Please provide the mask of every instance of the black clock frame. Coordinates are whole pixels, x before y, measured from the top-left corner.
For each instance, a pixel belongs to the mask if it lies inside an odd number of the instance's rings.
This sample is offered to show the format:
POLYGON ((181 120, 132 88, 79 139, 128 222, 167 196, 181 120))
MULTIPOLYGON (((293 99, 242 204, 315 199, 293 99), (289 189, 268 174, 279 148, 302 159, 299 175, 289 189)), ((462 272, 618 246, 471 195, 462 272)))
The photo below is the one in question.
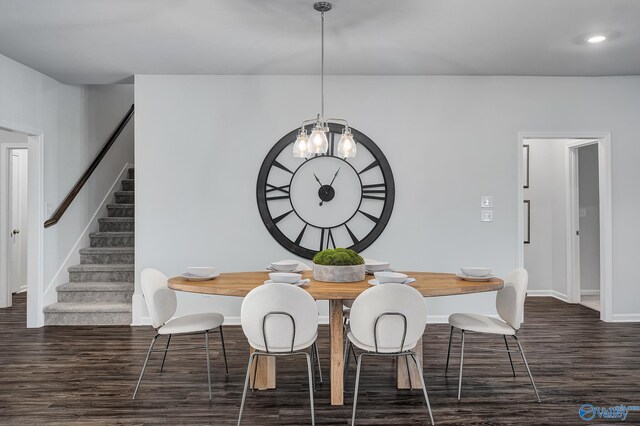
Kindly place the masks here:
MULTIPOLYGON (((311 259, 318 252, 298 245, 280 231, 270 214, 267 202, 267 182, 269 173, 280 153, 295 141, 298 133, 298 128, 283 136, 271 149, 267 154, 260 168, 257 181, 256 195, 259 212, 263 222, 269 232, 277 242, 289 251, 304 258, 311 259)), ((382 151, 371 139, 361 132, 351 127, 352 133, 356 142, 364 146, 373 155, 382 171, 385 187, 385 195, 384 204, 381 215, 374 227, 364 238, 348 248, 360 252, 370 246, 381 234, 387 225, 393 210, 395 199, 395 184, 393 174, 388 161, 382 151)), ((329 129, 332 138, 341 134, 343 126, 329 123, 329 129)), ((305 223, 305 227, 310 226, 317 229, 332 229, 343 225, 349 221, 353 216, 341 224, 327 228, 321 227, 308 223, 298 215, 301 220, 305 223)), ((364 195, 362 192, 359 206, 354 215, 358 212, 364 195)), ((317 157, 326 156, 338 157, 330 153, 317 157)), ((354 167, 348 161, 341 159, 351 167, 354 167)), ((312 130, 312 125, 307 128, 308 133, 312 130)), ((298 170, 292 172, 292 178, 298 170)), ((312 157, 309 161, 316 157, 312 157)))

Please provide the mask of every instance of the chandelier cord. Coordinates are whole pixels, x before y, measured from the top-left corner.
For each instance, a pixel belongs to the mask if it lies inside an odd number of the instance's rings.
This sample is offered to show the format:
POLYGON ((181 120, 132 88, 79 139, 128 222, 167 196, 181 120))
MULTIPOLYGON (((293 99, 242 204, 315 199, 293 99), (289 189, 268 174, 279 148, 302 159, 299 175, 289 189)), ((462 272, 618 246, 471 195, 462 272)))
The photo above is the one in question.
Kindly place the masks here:
POLYGON ((324 122, 324 11, 321 14, 321 118, 324 122))

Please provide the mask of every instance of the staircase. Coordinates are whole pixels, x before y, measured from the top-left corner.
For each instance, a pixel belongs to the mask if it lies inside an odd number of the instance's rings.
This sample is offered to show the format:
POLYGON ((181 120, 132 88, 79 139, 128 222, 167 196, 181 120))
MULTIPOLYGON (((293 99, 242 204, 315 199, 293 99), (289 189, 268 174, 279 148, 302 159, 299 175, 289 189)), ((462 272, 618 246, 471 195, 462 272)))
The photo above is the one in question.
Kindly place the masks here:
POLYGON ((99 220, 99 232, 90 234, 90 247, 81 249, 80 254, 81 264, 72 266, 68 268, 70 282, 57 286, 58 303, 45 307, 45 325, 131 325, 132 296, 134 288, 134 168, 127 170, 127 179, 122 179, 122 190, 115 193, 115 204, 107 204, 108 216, 99 220))

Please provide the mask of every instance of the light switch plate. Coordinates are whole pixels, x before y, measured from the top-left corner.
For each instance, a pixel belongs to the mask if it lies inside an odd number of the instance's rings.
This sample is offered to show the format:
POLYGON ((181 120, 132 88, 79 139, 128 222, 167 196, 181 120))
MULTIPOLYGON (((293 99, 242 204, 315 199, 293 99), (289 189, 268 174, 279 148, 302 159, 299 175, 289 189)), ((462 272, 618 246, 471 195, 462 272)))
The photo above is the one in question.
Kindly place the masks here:
POLYGON ((492 222, 493 220, 492 210, 482 210, 481 213, 481 221, 484 222, 492 222))
POLYGON ((53 213, 53 206, 51 202, 46 202, 45 205, 45 211, 44 213, 46 218, 50 218, 53 213))
POLYGON ((580 208, 579 211, 579 217, 582 218, 586 217, 587 216, 586 209, 587 208, 580 208))
POLYGON ((481 207, 484 208, 492 208, 493 206, 493 196, 482 196, 481 199, 481 207))

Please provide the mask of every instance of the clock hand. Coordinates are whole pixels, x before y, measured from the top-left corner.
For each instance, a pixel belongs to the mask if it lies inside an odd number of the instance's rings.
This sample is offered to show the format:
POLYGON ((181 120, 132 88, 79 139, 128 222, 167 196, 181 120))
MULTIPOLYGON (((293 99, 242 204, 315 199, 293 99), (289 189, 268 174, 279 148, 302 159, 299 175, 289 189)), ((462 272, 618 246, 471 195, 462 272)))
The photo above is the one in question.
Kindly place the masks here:
POLYGON ((340 167, 339 167, 335 174, 334 175, 334 176, 330 184, 328 185, 331 186, 332 186, 333 182, 334 182, 336 177, 337 177, 339 170, 340 172, 340 167))
POLYGON ((327 196, 328 194, 328 193, 326 189, 325 189, 323 184, 321 183, 319 179, 314 172, 314 176, 316 180, 319 184, 327 196))

